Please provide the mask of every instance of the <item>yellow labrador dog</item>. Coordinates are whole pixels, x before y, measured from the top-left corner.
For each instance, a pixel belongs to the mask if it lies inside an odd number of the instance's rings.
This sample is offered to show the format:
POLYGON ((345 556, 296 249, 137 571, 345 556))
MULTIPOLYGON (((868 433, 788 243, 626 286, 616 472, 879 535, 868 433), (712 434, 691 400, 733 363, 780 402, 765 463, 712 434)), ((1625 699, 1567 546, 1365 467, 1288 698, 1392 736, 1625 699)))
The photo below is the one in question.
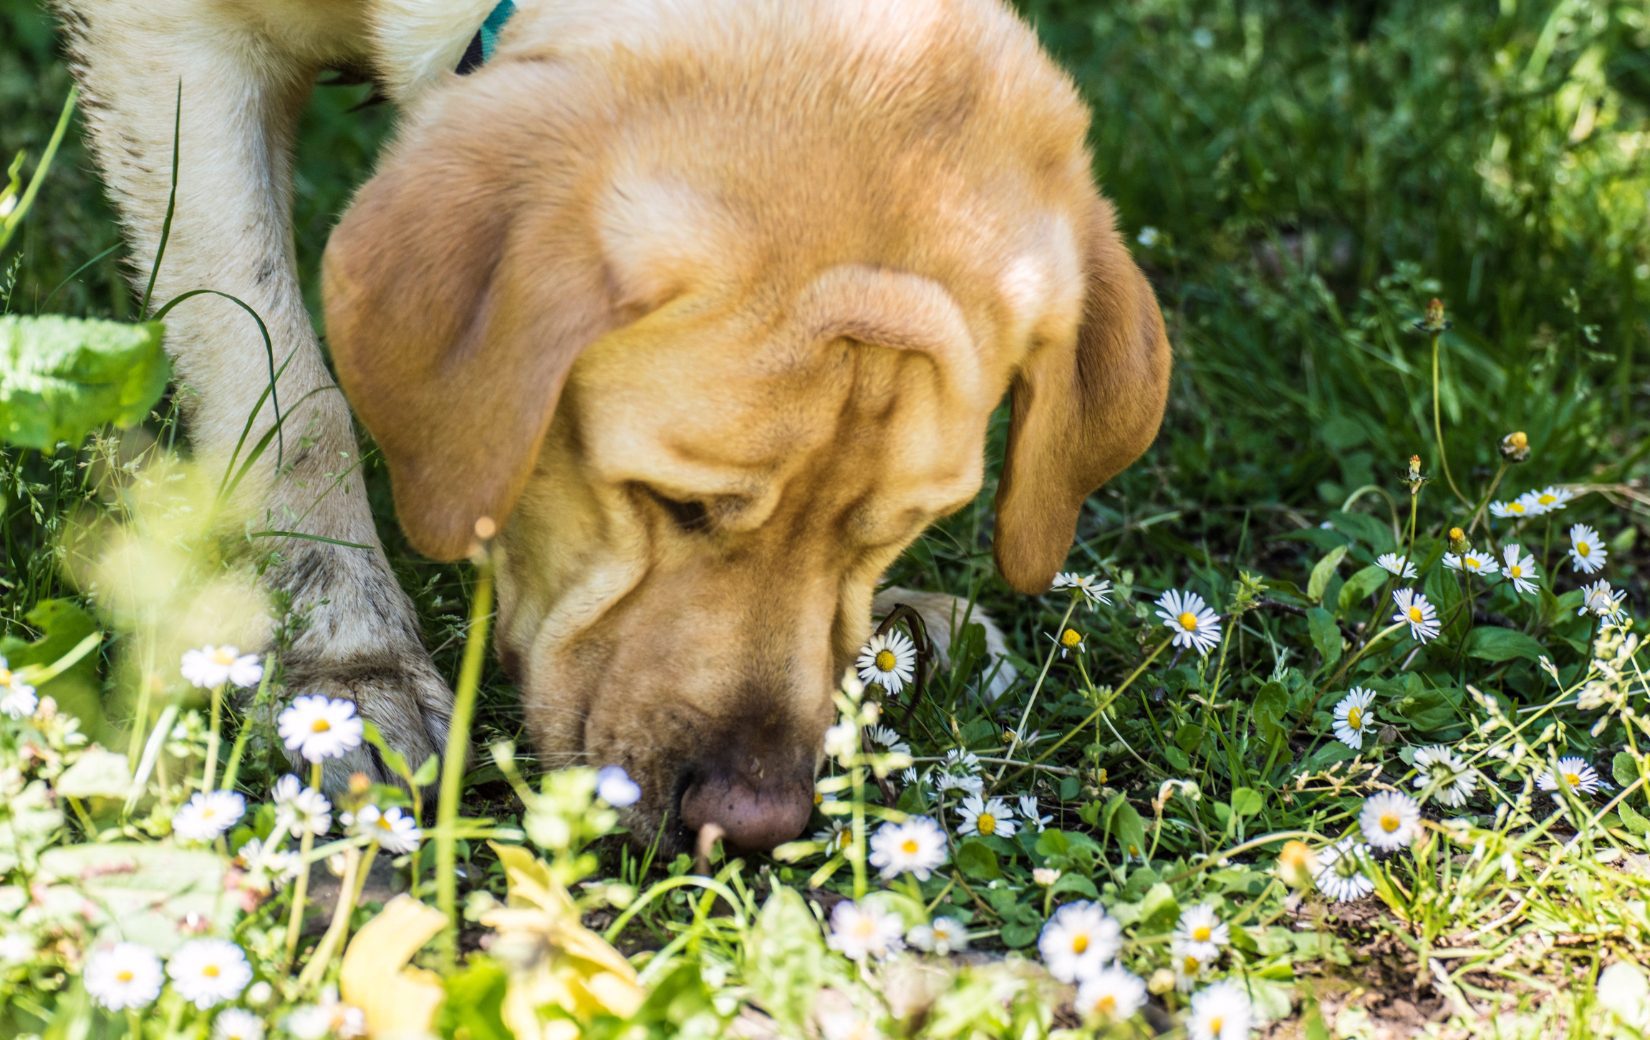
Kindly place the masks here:
MULTIPOLYGON (((1068 551, 1083 498, 1145 450, 1161 422, 1171 353, 1158 307, 1092 180, 1085 107, 1027 27, 998 0, 207 0, 56 0, 89 106, 95 149, 139 259, 155 256, 168 206, 176 99, 181 88, 180 178, 157 298, 205 286, 237 295, 263 315, 275 344, 287 450, 253 482, 273 525, 359 546, 289 539, 270 577, 307 620, 286 662, 289 686, 353 698, 414 761, 442 745, 451 696, 420 647, 416 621, 378 546, 358 470, 350 416, 327 371, 299 293, 289 221, 295 123, 319 71, 341 64, 369 67, 404 112, 399 135, 336 229, 325 256, 325 325, 339 383, 388 461, 400 521, 414 546, 438 560, 464 556, 483 517, 497 524, 502 562, 497 648, 523 690, 529 727, 543 752, 626 767, 644 791, 628 822, 645 836, 718 824, 740 848, 767 848, 803 829, 833 684, 867 635, 878 576, 929 523, 969 503, 982 486, 987 419, 1007 392, 1013 419, 997 504, 995 558, 1009 585, 1041 593, 1068 551)), ((200 297, 174 312, 168 335, 200 453, 226 455, 269 380, 264 345, 242 310, 200 297)))

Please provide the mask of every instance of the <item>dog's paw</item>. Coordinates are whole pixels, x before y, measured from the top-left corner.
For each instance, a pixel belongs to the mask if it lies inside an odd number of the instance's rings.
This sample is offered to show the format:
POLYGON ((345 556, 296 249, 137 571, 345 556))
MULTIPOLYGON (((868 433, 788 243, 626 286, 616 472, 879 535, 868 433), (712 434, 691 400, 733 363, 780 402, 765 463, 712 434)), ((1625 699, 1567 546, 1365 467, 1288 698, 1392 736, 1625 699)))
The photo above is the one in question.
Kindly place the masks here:
POLYGON ((968 623, 982 626, 987 657, 981 691, 988 701, 994 701, 1010 688, 1019 674, 1010 662, 1003 633, 993 618, 977 605, 971 606, 966 599, 942 593, 926 592, 892 586, 877 594, 873 602, 873 618, 880 623, 897 605, 910 606, 921 618, 935 653, 937 668, 951 667, 953 641, 968 623))
MULTIPOLYGON (((372 722, 382 735, 385 743, 404 758, 409 770, 415 771, 430 757, 444 752, 451 718, 453 694, 421 649, 402 653, 362 655, 343 660, 300 659, 287 665, 283 680, 288 698, 314 694, 354 702, 360 715, 372 722)), ((342 790, 353 773, 363 773, 376 783, 405 784, 390 767, 376 748, 364 741, 360 746, 324 765, 324 784, 330 793, 342 790)))

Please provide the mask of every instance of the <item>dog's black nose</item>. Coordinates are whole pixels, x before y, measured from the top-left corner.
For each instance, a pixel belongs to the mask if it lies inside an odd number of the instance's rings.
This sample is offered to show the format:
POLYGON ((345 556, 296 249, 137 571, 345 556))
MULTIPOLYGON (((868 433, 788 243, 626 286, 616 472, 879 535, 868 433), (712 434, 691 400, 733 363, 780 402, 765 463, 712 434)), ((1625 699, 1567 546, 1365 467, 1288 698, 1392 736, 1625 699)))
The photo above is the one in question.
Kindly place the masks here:
POLYGON ((787 769, 782 776, 754 766, 742 771, 715 771, 687 784, 680 800, 680 819, 689 832, 696 834, 711 824, 721 829, 728 846, 743 852, 765 851, 799 836, 807 825, 813 808, 811 775, 801 775, 787 769))

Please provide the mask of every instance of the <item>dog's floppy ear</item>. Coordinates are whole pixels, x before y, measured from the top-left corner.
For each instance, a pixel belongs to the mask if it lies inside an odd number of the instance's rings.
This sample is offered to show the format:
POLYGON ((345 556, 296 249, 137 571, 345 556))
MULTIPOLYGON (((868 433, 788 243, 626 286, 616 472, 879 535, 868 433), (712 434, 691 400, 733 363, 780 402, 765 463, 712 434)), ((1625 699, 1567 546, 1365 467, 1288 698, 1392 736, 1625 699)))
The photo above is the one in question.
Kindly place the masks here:
POLYGON ((416 149, 400 148, 361 191, 329 241, 323 264, 327 334, 339 379, 357 415, 379 444, 388 462, 399 520, 414 548, 438 560, 461 558, 473 544, 476 521, 486 516, 502 527, 529 477, 571 365, 581 349, 603 331, 605 294, 594 281, 601 267, 580 257, 562 208, 522 181, 533 173, 509 141, 486 142, 448 122, 446 127, 424 128, 416 149))
POLYGON ((1164 412, 1170 364, 1170 347, 1154 292, 1116 233, 1109 205, 1097 198, 1081 238, 1086 289, 1081 322, 1075 338, 1038 345, 1015 377, 1011 390, 1011 419, 1007 453, 996 499, 997 515, 994 554, 999 570, 1010 586, 1031 595, 1045 591, 1069 552, 1083 499, 1141 455, 1155 438, 1164 412))

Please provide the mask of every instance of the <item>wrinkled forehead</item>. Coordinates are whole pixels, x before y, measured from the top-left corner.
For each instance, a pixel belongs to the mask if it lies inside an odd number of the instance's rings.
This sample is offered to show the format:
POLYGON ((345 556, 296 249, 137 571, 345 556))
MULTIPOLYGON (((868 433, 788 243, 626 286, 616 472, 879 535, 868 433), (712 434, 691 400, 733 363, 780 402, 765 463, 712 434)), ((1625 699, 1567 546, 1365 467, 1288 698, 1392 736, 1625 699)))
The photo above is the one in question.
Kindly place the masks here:
POLYGON ((936 508, 972 494, 981 479, 983 436, 990 409, 949 393, 940 364, 921 352, 866 344, 844 337, 816 341, 781 318, 768 321, 746 315, 673 314, 666 311, 602 339, 575 365, 569 385, 586 462, 605 482, 643 481, 688 493, 759 493, 775 482, 858 486, 868 481, 909 485, 918 500, 934 499, 936 508))

